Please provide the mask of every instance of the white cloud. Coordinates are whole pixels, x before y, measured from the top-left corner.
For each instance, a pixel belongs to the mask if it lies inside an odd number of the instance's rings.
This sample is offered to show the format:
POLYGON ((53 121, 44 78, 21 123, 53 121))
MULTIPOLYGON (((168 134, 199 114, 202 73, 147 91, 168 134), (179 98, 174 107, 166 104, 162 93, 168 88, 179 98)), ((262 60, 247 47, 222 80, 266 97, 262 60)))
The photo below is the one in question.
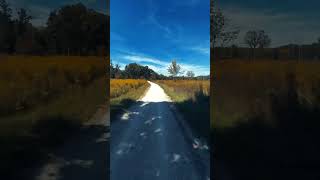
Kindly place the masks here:
POLYGON ((210 55, 210 48, 208 43, 208 47, 204 47, 200 46, 191 47, 190 49, 201 54, 208 55, 210 55))
MULTIPOLYGON (((171 62, 170 61, 166 61, 155 58, 150 57, 141 55, 135 55, 124 55, 118 59, 123 59, 138 63, 142 65, 147 66, 152 69, 156 72, 160 74, 168 75, 167 69, 171 62)), ((198 65, 194 64, 184 63, 179 63, 179 60, 178 63, 181 66, 181 70, 185 72, 189 71, 193 71, 197 76, 200 75, 209 75, 210 73, 210 69, 209 65, 207 66, 198 65)))
POLYGON ((122 57, 124 58, 122 59, 126 59, 134 62, 140 62, 140 63, 142 62, 151 63, 162 66, 166 66, 170 63, 168 62, 167 62, 157 59, 144 56, 134 55, 126 55, 122 57))

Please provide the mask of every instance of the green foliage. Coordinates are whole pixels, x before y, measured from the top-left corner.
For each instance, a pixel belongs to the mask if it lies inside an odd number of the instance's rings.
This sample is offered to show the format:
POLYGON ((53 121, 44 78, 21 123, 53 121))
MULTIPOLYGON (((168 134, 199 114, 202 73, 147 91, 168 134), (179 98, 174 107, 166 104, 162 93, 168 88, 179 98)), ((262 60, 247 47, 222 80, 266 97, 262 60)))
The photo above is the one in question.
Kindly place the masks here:
POLYGON ((136 63, 132 63, 125 66, 124 70, 121 70, 119 65, 117 64, 114 66, 111 62, 110 67, 110 77, 112 78, 131 79, 155 79, 164 78, 163 76, 159 75, 147 66, 142 66, 136 63))
POLYGON ((6 0, 0 0, 0 52, 26 54, 48 54, 71 55, 106 55, 106 52, 109 47, 109 16, 89 9, 80 3, 72 5, 66 5, 58 9, 51 12, 48 19, 45 27, 34 27, 30 22, 32 18, 29 14, 28 10, 23 8, 18 8, 16 13, 17 17, 12 17, 12 11, 6 0))

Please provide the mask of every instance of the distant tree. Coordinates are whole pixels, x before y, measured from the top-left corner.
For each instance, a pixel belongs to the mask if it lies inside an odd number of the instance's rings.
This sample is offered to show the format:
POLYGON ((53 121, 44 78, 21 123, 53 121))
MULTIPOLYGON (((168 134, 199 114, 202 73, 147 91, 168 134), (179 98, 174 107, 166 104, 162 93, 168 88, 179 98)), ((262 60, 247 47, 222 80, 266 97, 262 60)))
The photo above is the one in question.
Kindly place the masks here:
POLYGON ((6 0, 0 0, 0 51, 7 52, 9 53, 13 51, 15 41, 15 37, 14 24, 12 20, 12 10, 6 0))
POLYGON ((244 42, 248 45, 251 50, 251 55, 254 60, 255 58, 255 49, 258 48, 258 47, 263 49, 263 48, 267 47, 271 44, 271 40, 270 37, 266 34, 264 30, 254 30, 252 31, 248 31, 245 36, 244 38, 244 42))
POLYGON ((190 78, 193 78, 195 75, 193 71, 187 71, 186 75, 190 78))
POLYGON ((121 77, 121 73, 122 73, 120 68, 122 67, 118 64, 116 64, 114 68, 114 78, 120 78, 121 77))
POLYGON ((17 20, 15 21, 17 21, 18 29, 18 34, 19 36, 23 35, 23 33, 27 30, 27 26, 30 22, 32 19, 33 18, 29 15, 28 14, 26 9, 22 8, 19 8, 17 12, 18 16, 17 20))
POLYGON ((173 60, 169 66, 167 70, 168 70, 168 72, 171 76, 176 77, 177 75, 181 73, 181 68, 179 64, 178 65, 176 60, 173 60))
POLYGON ((11 19, 12 14, 12 10, 9 5, 10 4, 5 1, 7 0, 0 0, 0 15, 2 16, 7 20, 11 19))

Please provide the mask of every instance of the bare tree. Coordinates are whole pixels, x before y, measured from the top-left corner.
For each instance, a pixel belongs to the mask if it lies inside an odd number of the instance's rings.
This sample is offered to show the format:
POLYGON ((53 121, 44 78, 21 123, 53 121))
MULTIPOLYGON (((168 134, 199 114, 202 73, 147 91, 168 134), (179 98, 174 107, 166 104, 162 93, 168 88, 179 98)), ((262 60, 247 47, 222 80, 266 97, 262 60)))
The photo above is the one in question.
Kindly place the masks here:
POLYGON ((181 73, 181 68, 179 64, 178 65, 176 60, 173 60, 169 66, 167 70, 168 70, 169 74, 174 77, 175 77, 179 74, 181 73))
POLYGON ((255 49, 258 48, 258 47, 263 49, 263 48, 267 47, 271 44, 271 40, 270 37, 266 34, 264 30, 254 30, 252 31, 248 31, 245 36, 244 38, 244 42, 248 45, 251 50, 251 55, 254 60, 255 58, 255 49))
POLYGON ((187 71, 186 75, 190 78, 193 78, 195 75, 193 71, 187 71))
POLYGON ((230 26, 230 19, 226 18, 226 17, 221 10, 221 9, 215 7, 215 1, 211 0, 210 16, 211 18, 211 44, 212 48, 216 47, 218 44, 223 47, 237 38, 240 31, 230 26))

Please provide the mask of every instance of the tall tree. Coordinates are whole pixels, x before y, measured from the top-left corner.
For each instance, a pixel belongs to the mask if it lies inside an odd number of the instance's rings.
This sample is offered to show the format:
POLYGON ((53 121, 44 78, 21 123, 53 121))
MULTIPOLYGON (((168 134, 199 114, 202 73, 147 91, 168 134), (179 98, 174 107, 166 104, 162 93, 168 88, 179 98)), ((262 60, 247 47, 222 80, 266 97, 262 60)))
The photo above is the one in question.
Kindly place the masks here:
POLYGON ((178 65, 176 60, 173 60, 169 66, 167 70, 168 70, 168 72, 171 76, 175 77, 179 74, 181 73, 181 67, 179 64, 178 65))

